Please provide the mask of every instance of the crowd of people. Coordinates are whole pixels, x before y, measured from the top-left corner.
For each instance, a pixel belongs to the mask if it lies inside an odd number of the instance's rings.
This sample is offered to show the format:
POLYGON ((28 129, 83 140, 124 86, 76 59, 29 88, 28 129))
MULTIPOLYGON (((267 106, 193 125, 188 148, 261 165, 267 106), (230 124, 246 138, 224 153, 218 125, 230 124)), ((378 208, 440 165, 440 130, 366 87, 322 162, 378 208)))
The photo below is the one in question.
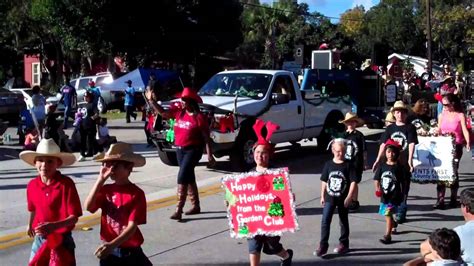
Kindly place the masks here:
MULTIPOLYGON (((460 265, 462 261, 474 264, 474 248, 470 242, 474 234, 474 189, 464 189, 461 194, 461 202, 458 201, 459 175, 457 171, 464 147, 469 152, 472 142, 467 125, 469 121, 464 112, 455 90, 440 87, 441 107, 437 116, 430 114, 427 100, 419 99, 412 109, 403 101, 396 101, 386 117, 386 128, 380 139, 375 161, 371 168, 368 164, 366 142, 363 134, 356 129, 364 123, 356 114, 347 113, 341 123, 345 125, 346 131, 342 138, 334 139, 329 146, 333 156, 324 166, 321 176, 320 202, 322 209, 321 236, 315 255, 321 257, 327 255, 332 217, 337 208, 342 236, 333 252, 345 255, 350 249, 349 237, 350 233, 349 211, 357 211, 360 206, 358 185, 361 181, 364 170, 373 169, 374 194, 381 199, 378 214, 385 218, 386 227, 379 241, 384 244, 390 244, 399 224, 405 223, 409 205, 409 196, 415 146, 420 134, 453 134, 455 142, 454 168, 455 178, 450 187, 451 192, 448 206, 452 208, 460 207, 467 224, 451 230, 444 228, 435 230, 420 247, 421 257, 410 261, 405 265, 421 265, 426 262, 435 265, 460 265)), ((85 105, 77 108, 73 125, 80 136, 80 155, 78 162, 94 155, 94 160, 102 164, 97 179, 85 201, 85 209, 90 212, 102 211, 100 238, 103 242, 94 253, 100 259, 100 265, 152 265, 141 248, 144 238, 137 226, 146 223, 146 198, 143 190, 129 180, 134 167, 143 167, 146 162, 144 157, 133 152, 132 145, 119 142, 109 134, 106 118, 101 118, 98 109, 100 91, 93 83, 84 95, 85 105), (110 178, 114 183, 104 184, 110 178)), ((35 107, 31 110, 38 126, 28 132, 25 141, 25 151, 20 154, 20 158, 37 169, 39 175, 29 183, 27 189, 27 201, 30 214, 28 233, 34 239, 29 265, 47 265, 52 260, 63 260, 68 265, 75 265, 74 249, 75 245, 71 232, 82 213, 80 200, 73 181, 59 172, 59 167, 73 164, 77 160, 67 149, 63 129, 67 128, 72 109, 77 103, 74 89, 67 84, 62 90, 62 100, 66 106, 63 123, 58 123, 54 105, 46 108, 44 99, 34 93, 33 102, 35 107), (48 207, 46 198, 50 194, 57 199, 55 208, 48 207)), ((144 96, 147 104, 145 132, 151 132, 153 121, 148 119, 159 115, 167 119, 174 119, 174 138, 179 166, 177 177, 177 206, 169 218, 181 222, 183 215, 193 215, 202 213, 195 173, 195 169, 205 149, 210 167, 215 164, 210 142, 209 122, 198 106, 202 101, 195 91, 185 87, 181 94, 181 100, 165 110, 158 102, 159 97, 151 88, 154 82, 152 78, 144 96), (191 201, 192 206, 187 212, 183 211, 187 196, 191 201)), ((262 235, 248 240, 250 265, 259 265, 261 253, 280 256, 282 265, 292 265, 293 249, 284 249, 279 237, 262 235)), ((266 138, 259 138, 253 149, 256 168, 252 171, 263 172, 272 167, 270 160, 275 146, 266 138)), ((138 115, 134 113, 134 89, 131 81, 127 81, 125 108, 127 123, 138 115)), ((446 183, 438 183, 434 209, 444 209, 446 183)), ((272 129, 266 129, 267 135, 278 128, 274 124, 272 129)), ((257 127, 253 127, 257 136, 262 134, 257 127)))

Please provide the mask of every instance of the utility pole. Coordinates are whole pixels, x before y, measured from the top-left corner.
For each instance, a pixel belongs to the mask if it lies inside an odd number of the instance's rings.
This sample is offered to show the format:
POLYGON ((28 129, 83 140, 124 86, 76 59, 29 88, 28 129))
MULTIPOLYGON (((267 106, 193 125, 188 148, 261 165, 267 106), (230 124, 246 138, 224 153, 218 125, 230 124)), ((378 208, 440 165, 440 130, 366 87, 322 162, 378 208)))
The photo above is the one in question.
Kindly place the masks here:
POLYGON ((426 0, 427 4, 427 22, 426 20, 427 26, 427 56, 428 62, 427 69, 428 67, 428 72, 430 75, 431 77, 432 69, 432 53, 431 46, 432 42, 431 31, 431 9, 430 0, 426 0))

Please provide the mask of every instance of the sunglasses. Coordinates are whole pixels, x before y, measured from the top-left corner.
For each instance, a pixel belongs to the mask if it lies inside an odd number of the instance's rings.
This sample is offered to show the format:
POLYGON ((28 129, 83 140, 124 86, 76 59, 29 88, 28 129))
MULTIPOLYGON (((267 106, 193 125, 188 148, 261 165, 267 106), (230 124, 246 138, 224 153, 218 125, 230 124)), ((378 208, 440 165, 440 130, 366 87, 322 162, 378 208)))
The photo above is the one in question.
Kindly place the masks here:
POLYGON ((453 105, 450 103, 446 104, 443 104, 443 106, 448 107, 453 105))

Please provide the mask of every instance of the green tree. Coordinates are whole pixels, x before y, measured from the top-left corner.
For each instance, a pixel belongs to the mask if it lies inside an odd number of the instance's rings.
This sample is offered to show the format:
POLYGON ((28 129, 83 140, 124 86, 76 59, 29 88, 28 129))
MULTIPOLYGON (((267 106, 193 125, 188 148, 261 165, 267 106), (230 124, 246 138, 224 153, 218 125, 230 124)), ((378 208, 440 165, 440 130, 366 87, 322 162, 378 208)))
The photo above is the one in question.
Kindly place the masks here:
MULTIPOLYGON (((468 55, 467 52, 468 48, 474 46, 474 27, 472 26, 474 22, 474 11, 472 8, 472 1, 464 0, 448 0, 444 1, 438 0, 430 0, 431 4, 432 14, 431 12, 433 59, 440 61, 446 61, 452 64, 461 63, 465 60, 468 55)), ((423 1, 419 0, 418 20, 426 35, 426 22, 427 18, 426 11, 426 0, 423 1)))
POLYGON ((359 36, 363 32, 365 24, 364 22, 365 10, 363 6, 357 6, 348 10, 341 15, 339 26, 342 33, 349 37, 354 37, 359 36))

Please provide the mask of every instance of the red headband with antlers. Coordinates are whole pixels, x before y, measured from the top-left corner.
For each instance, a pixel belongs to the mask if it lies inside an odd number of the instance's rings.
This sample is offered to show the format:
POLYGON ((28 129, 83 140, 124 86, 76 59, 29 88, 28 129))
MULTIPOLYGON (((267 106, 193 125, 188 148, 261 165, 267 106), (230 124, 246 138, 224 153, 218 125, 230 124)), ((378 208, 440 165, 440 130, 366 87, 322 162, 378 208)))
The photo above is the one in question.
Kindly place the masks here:
POLYGON ((257 119, 254 125, 253 124, 253 128, 257 137, 257 142, 255 145, 255 147, 259 145, 271 146, 272 148, 272 144, 270 142, 271 137, 275 131, 279 129, 279 125, 276 124, 270 121, 264 122, 263 120, 257 119), (262 131, 265 126, 267 135, 263 136, 262 131))

